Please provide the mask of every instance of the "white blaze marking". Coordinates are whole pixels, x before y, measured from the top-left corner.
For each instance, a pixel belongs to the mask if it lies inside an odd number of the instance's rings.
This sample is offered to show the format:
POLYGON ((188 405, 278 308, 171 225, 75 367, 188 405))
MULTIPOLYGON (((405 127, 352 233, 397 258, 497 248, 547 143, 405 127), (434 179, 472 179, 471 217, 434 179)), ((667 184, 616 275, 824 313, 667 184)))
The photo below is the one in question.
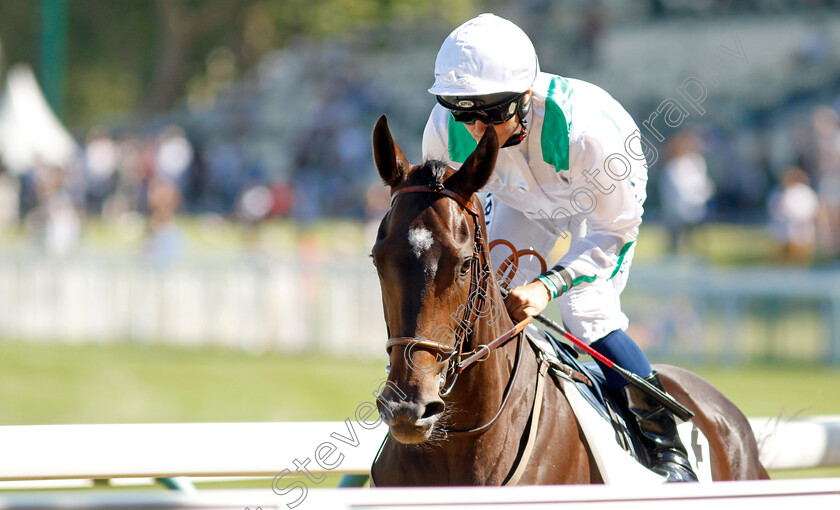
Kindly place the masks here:
POLYGON ((420 259, 423 253, 429 250, 432 245, 433 241, 432 233, 428 230, 422 227, 418 227, 410 230, 408 234, 408 241, 415 256, 420 259))

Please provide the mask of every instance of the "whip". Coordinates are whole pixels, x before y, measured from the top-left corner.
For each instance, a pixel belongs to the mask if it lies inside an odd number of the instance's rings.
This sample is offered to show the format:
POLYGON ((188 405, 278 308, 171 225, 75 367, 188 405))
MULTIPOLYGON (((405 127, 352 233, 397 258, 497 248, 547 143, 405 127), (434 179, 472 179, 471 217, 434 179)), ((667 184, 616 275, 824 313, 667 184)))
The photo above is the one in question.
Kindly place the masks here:
MULTIPOLYGON (((684 421, 689 421, 694 415, 690 410, 678 402, 670 395, 661 390, 636 374, 631 372, 616 364, 567 331, 564 327, 542 314, 535 314, 533 318, 560 334, 600 362, 616 372, 629 383, 660 403, 684 421)), ((500 286, 501 295, 505 298, 509 295, 509 291, 500 286)))

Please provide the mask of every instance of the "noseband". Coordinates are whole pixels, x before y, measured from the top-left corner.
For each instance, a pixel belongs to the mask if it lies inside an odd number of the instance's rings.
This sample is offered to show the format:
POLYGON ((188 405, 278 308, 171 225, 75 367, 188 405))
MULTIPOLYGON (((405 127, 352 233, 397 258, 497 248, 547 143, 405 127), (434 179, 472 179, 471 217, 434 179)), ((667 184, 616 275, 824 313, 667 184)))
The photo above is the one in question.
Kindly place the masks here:
POLYGON ((413 337, 390 337, 386 343, 386 350, 389 354, 394 345, 417 346, 435 351, 445 356, 447 361, 455 360, 448 367, 447 372, 451 377, 447 385, 445 375, 442 381, 440 395, 444 397, 451 392, 460 373, 474 363, 485 360, 493 350, 503 345, 511 338, 521 332, 530 321, 529 317, 489 343, 480 345, 471 351, 463 352, 467 336, 473 329, 474 323, 479 315, 476 311, 483 310, 486 294, 486 279, 489 274, 489 258, 486 254, 478 218, 480 212, 470 200, 448 189, 443 188, 441 183, 437 182, 433 185, 425 186, 421 185, 404 187, 393 193, 391 200, 392 207, 397 197, 410 193, 432 193, 445 196, 454 200, 472 216, 474 228, 473 254, 470 264, 471 279, 468 296, 469 302, 456 332, 455 344, 450 347, 434 341, 413 337))

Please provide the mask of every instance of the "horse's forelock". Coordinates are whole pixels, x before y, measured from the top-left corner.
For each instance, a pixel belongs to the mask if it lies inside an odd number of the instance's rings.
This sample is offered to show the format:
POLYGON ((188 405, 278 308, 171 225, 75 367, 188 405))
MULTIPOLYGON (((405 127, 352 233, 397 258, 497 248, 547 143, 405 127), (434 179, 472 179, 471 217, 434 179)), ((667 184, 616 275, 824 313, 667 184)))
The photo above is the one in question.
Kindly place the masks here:
POLYGON ((434 159, 430 159, 420 164, 407 180, 413 185, 427 185, 436 188, 442 188, 445 180, 449 177, 448 173, 449 167, 444 161, 434 159))

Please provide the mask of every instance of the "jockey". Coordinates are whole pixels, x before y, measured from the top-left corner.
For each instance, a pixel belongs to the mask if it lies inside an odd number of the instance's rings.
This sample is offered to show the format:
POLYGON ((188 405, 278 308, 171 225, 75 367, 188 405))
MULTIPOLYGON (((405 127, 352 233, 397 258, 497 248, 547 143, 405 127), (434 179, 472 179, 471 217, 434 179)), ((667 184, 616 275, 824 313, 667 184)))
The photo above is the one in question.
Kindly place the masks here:
MULTIPOLYGON (((444 40, 435 62, 435 83, 429 90, 439 102, 432 110, 423 135, 423 157, 442 160, 458 169, 488 127, 495 129, 502 145, 493 174, 486 185, 485 217, 490 241, 503 240, 512 245, 514 264, 519 270, 508 283, 514 286, 505 303, 511 317, 517 321, 542 312, 551 300, 556 300, 568 330, 607 358, 662 389, 662 383, 643 352, 625 332, 629 320, 620 308, 620 296, 628 277, 646 197, 647 163, 640 134, 632 118, 611 96, 597 86, 582 81, 540 72, 535 49, 526 34, 513 23, 491 14, 483 14, 459 26, 444 40), (516 255, 530 249, 547 261, 559 238, 570 240, 568 252, 552 267, 543 272, 528 266, 529 254, 516 255)), ((609 387, 624 398, 619 398, 636 419, 650 468, 670 481, 696 481, 671 412, 608 369, 603 369, 609 387)), ((491 256, 493 266, 498 271, 504 258, 491 256)))

